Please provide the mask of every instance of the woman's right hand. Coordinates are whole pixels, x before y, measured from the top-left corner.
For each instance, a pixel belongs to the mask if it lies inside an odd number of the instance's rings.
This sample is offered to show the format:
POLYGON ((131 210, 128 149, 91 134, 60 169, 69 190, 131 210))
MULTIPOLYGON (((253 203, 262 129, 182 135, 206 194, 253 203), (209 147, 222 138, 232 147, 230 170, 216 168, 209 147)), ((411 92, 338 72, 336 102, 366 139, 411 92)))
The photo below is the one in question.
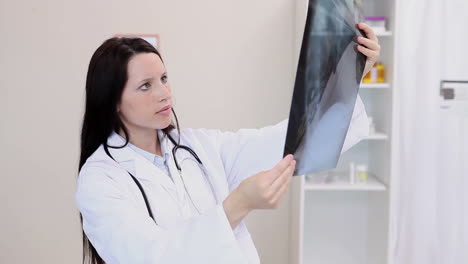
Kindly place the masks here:
POLYGON ((255 209, 274 209, 278 208, 286 193, 294 172, 296 163, 292 154, 290 154, 284 158, 273 168, 269 170, 261 172, 242 181, 238 187, 232 191, 223 203, 224 208, 232 228, 235 228, 249 212, 255 209))

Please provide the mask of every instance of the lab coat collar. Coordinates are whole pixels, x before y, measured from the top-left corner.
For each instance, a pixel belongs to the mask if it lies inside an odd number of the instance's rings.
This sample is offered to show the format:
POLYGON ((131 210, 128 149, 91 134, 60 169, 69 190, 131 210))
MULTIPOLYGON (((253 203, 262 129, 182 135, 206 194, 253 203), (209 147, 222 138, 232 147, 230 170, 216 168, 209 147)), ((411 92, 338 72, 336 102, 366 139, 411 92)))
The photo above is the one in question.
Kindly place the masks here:
MULTIPOLYGON (((172 155, 172 147, 174 146, 165 133, 161 130, 157 130, 158 138, 160 142, 161 146, 161 151, 166 158, 169 155, 170 158, 172 155)), ((107 145, 109 146, 109 150, 114 149, 114 150, 123 149, 128 147, 120 148, 126 144, 126 140, 116 132, 112 132, 107 141, 107 145)), ((118 162, 122 162, 132 160, 134 159, 134 154, 129 151, 123 151, 115 154, 119 154, 113 158, 118 162)), ((177 140, 177 133, 172 131, 170 133, 173 139, 177 140)), ((111 151, 114 152, 116 151, 111 151)))
MULTIPOLYGON (((161 130, 158 130, 158 137, 160 138, 161 146, 161 150, 163 154, 171 159, 172 159, 172 150, 175 146, 165 133, 161 130)), ((185 150, 178 150, 176 153, 177 160, 180 162, 185 159, 187 158, 191 158, 192 156, 190 153, 185 150)), ((178 136, 177 130, 173 128, 169 133, 173 139, 177 142, 178 136)), ((173 160, 167 160, 168 164, 170 165, 174 165, 174 169, 176 169, 175 164, 173 160)), ((181 144, 183 145, 187 145, 187 143, 182 142, 183 140, 181 137, 181 144)))
MULTIPOLYGON (((134 175, 138 179, 144 181, 150 181, 154 182, 155 180, 167 189, 175 190, 175 185, 166 173, 149 161, 130 148, 129 146, 121 147, 125 145, 126 141, 124 138, 115 132, 113 132, 107 141, 108 149, 110 153, 117 163, 123 168, 134 175)), ((169 153, 168 159, 172 160, 172 154, 167 147, 162 147, 162 153, 169 153)), ((166 137, 162 137, 161 146, 167 146, 169 139, 166 137)), ((158 129, 158 136, 160 132, 158 129)))
MULTIPOLYGON (((160 137, 164 143, 161 147, 163 152, 170 152, 170 158, 167 162, 169 170, 174 177, 173 177, 175 185, 177 189, 178 200, 180 201, 184 200, 185 193, 187 192, 190 198, 189 198, 198 212, 202 213, 215 205, 217 201, 215 194, 207 173, 203 165, 194 167, 184 162, 185 160, 189 159, 198 164, 194 156, 188 151, 182 148, 176 151, 177 160, 182 168, 180 172, 177 169, 172 154, 172 150, 175 146, 169 138, 162 131, 158 131, 160 137)), ((181 136, 179 144, 192 148, 190 144, 185 137, 181 136)), ((176 129, 172 129, 169 133, 173 139, 177 142, 178 138, 178 134, 176 129)))

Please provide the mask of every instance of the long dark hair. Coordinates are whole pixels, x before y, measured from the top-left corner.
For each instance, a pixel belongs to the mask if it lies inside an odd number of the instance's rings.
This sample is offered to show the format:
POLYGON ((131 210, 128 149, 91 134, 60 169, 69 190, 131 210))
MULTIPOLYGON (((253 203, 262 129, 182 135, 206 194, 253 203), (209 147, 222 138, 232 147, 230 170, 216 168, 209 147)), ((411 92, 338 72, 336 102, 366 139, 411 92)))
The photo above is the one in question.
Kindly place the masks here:
MULTIPOLYGON (((122 131, 125 135, 126 141, 124 145, 118 147, 125 147, 129 141, 129 135, 117 112, 117 106, 120 102, 123 90, 128 78, 127 73, 127 66, 130 59, 135 55, 141 53, 156 53, 163 62, 161 55, 158 50, 146 41, 140 38, 112 38, 107 40, 96 50, 91 59, 88 70, 86 82, 86 102, 81 134, 81 152, 79 164, 79 172, 91 154, 97 150, 100 145, 107 145, 107 139, 113 131, 117 132, 122 131)), ((83 263, 98 264, 104 263, 82 229, 83 241, 83 263)), ((175 127, 180 132, 177 117, 173 109, 172 111, 177 125, 172 124, 162 130, 166 135, 175 127)), ((82 224, 82 217, 80 213, 80 219, 82 224)))

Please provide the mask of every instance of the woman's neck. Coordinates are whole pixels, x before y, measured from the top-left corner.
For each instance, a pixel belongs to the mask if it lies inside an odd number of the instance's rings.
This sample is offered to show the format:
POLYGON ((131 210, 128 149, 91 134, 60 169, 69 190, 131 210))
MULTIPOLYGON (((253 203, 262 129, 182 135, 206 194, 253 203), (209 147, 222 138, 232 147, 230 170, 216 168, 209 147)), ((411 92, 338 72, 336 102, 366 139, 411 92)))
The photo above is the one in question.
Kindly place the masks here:
MULTIPOLYGON (((129 142, 139 148, 148 152, 155 154, 162 157, 162 153, 157 131, 158 130, 139 130, 131 129, 133 130, 128 129, 129 137, 130 138, 129 142)), ((122 130, 119 134, 123 137, 125 136, 123 132, 122 130)))

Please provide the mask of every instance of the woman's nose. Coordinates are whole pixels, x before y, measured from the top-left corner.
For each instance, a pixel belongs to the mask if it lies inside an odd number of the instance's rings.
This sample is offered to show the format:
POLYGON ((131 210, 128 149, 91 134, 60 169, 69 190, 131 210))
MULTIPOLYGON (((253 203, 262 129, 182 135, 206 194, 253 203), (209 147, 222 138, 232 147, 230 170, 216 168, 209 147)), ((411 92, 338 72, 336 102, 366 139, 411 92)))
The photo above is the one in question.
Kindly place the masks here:
POLYGON ((160 84, 160 88, 156 90, 159 90, 155 94, 156 99, 161 102, 169 100, 171 97, 171 91, 169 87, 165 84, 160 84))

